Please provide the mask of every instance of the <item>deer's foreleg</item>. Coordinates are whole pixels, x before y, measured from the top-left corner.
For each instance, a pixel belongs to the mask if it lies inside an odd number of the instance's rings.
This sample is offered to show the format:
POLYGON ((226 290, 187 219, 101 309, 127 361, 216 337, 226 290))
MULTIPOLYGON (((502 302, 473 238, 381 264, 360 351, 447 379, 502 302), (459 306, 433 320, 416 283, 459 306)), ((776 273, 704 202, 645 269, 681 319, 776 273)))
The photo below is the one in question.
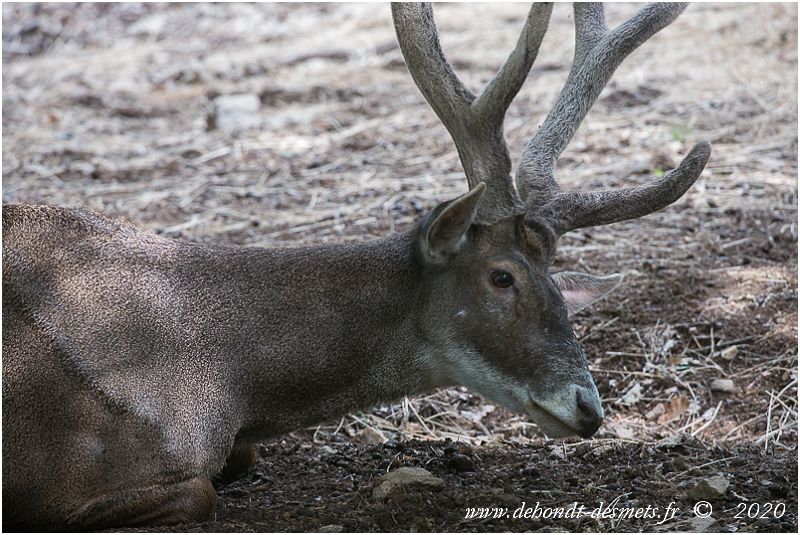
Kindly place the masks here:
POLYGON ((155 526, 207 521, 213 519, 216 502, 216 493, 209 479, 199 477, 172 484, 158 485, 125 490, 103 496, 92 501, 73 514, 68 521, 71 529, 90 530, 118 527, 155 526))

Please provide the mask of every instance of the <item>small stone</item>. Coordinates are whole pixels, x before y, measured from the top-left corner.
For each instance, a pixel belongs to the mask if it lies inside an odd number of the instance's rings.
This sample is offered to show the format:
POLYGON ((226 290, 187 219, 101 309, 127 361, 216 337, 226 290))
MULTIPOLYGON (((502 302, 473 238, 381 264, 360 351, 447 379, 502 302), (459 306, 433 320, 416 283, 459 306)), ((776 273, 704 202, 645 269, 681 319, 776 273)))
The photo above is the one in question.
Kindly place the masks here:
POLYGON ((337 524, 328 525, 322 526, 317 530, 322 533, 340 533, 344 531, 344 526, 337 524))
POLYGON ((360 436, 360 439, 363 444, 369 445, 378 444, 382 444, 387 443, 388 439, 381 431, 370 426, 366 426, 360 436))
POLYGON ((380 477, 378 483, 374 489, 372 495, 373 499, 384 499, 400 491, 407 490, 416 490, 437 491, 443 489, 445 484, 442 479, 432 475, 429 471, 416 467, 402 467, 380 477))
POLYGON ((716 524, 716 520, 711 517, 693 517, 687 521, 688 531, 693 532, 698 532, 702 533, 705 532, 718 531, 715 529, 711 529, 714 524, 716 524))
POLYGON ((727 379, 716 379, 711 382, 710 387, 712 391, 728 393, 733 393, 737 391, 735 384, 733 380, 727 379))
POLYGON ((476 470, 475 463, 467 455, 457 454, 452 457, 448 462, 448 467, 457 472, 473 472, 476 470))
POLYGON ((712 477, 700 479, 689 492, 689 496, 696 500, 713 500, 721 498, 725 495, 730 484, 728 480, 723 476, 712 476, 712 477))
POLYGON ((208 130, 218 129, 228 132, 244 130, 260 126, 261 120, 258 113, 261 106, 261 102, 259 96, 255 94, 238 94, 234 95, 220 95, 212 100, 207 119, 208 130))
POLYGON ((719 356, 723 359, 727 360, 731 360, 738 355, 738 347, 734 345, 724 349, 719 352, 719 356))

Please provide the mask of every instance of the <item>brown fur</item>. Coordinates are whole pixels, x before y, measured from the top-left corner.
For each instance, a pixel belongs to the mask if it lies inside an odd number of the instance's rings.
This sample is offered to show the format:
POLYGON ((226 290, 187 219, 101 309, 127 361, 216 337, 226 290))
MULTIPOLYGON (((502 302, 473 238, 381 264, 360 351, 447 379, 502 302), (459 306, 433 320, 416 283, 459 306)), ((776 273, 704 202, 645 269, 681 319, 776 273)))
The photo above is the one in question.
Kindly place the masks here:
POLYGON ((453 211, 474 211, 479 198, 466 196, 437 210, 424 226, 385 239, 353 244, 277 250, 200 245, 162 238, 85 210, 11 204, 3 208, 3 507, 6 526, 87 528, 206 519, 211 502, 202 481, 220 472, 230 456, 228 473, 245 469, 253 442, 354 410, 458 381, 455 364, 441 357, 459 338, 488 358, 490 365, 540 389, 588 379, 585 360, 574 339, 557 289, 545 290, 546 266, 528 264, 531 243, 521 243, 520 216, 490 226, 475 226, 453 211), (500 263, 515 272, 529 305, 514 296, 496 294, 488 282, 488 274, 500 263), (444 263, 427 263, 423 251, 434 247, 449 259, 444 263), (470 279, 479 292, 458 291, 470 279), (468 318, 452 321, 463 308, 472 312, 468 318), (154 500, 161 504, 158 514, 146 512, 154 500), (422 248, 420 235, 433 240, 422 248))

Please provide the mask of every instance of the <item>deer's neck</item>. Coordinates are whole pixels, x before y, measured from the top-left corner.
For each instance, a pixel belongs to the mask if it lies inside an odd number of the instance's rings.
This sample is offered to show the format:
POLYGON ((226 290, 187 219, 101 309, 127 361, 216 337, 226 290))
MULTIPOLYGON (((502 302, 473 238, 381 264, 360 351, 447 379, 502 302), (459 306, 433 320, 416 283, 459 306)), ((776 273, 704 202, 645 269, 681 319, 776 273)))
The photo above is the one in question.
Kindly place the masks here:
POLYGON ((413 234, 406 234, 376 241, 303 249, 244 252, 239 261, 242 265, 228 266, 229 274, 237 273, 245 281, 236 292, 248 306, 241 308, 238 320, 246 327, 239 330, 244 337, 235 336, 239 349, 233 357, 238 362, 230 384, 242 398, 245 414, 242 422, 243 430, 255 437, 268 436, 315 424, 346 413, 430 389, 436 383, 426 357, 427 350, 415 327, 420 273, 413 260, 413 234))

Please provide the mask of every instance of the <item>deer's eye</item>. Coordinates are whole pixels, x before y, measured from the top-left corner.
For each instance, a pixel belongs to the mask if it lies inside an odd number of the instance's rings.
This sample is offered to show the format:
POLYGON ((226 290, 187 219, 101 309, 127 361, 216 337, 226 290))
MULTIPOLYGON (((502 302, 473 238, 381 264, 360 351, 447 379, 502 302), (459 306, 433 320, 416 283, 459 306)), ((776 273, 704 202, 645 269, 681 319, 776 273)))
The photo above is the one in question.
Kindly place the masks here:
POLYGON ((510 287, 513 283, 513 278, 511 274, 505 271, 498 270, 491 273, 491 278, 492 282, 496 287, 501 288, 506 288, 510 287))

